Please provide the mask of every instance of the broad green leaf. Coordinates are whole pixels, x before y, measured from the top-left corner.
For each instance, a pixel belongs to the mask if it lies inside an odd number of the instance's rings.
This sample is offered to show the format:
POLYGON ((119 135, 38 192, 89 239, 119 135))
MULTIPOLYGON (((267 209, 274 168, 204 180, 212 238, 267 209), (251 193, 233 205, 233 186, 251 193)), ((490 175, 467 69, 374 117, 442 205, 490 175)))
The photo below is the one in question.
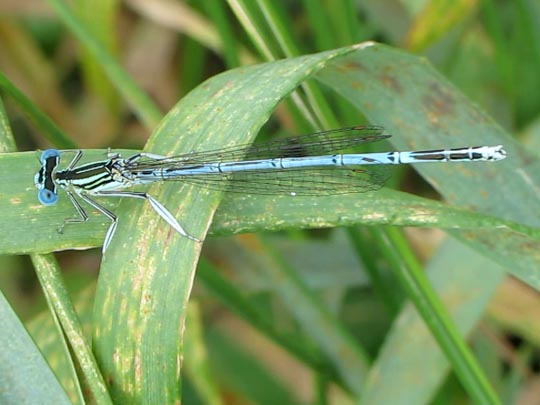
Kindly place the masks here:
POLYGON ((0 402, 5 404, 16 403, 44 403, 67 404, 71 403, 66 394, 22 324, 2 293, 0 293, 0 319, 2 319, 2 332, 0 336, 0 384, 0 402))
MULTIPOLYGON (((179 400, 181 387, 179 382, 185 314, 200 248, 199 244, 174 234, 157 216, 135 201, 123 201, 117 211, 129 210, 132 214, 120 223, 117 235, 104 259, 96 296, 96 326, 94 347, 104 373, 110 381, 113 398, 117 401, 129 401, 135 398, 147 398, 162 403, 179 400)), ((314 70, 326 61, 353 49, 345 48, 340 50, 229 71, 211 79, 193 91, 172 109, 156 130, 146 148, 156 153, 178 153, 222 147, 251 141, 279 102, 314 70)), ((209 226, 219 199, 219 193, 188 187, 179 192, 176 184, 150 188, 152 194, 172 209, 172 213, 182 219, 182 223, 189 234, 202 238, 209 226)))
MULTIPOLYGON (((371 122, 382 123, 393 136, 390 141, 399 149, 435 149, 443 147, 452 147, 503 144, 509 156, 503 161, 493 164, 465 165, 416 165, 417 169, 449 203, 467 207, 473 210, 537 228, 540 223, 540 212, 536 208, 540 193, 540 165, 535 156, 522 148, 488 116, 422 59, 381 45, 376 45, 343 57, 318 72, 317 77, 351 102, 368 117, 371 122)), ((505 264, 513 274, 536 288, 540 282, 540 248, 537 238, 533 239, 520 233, 508 235, 497 227, 497 231, 452 231, 454 235, 476 249, 505 264)))
MULTIPOLYGON (((535 235, 535 230, 515 223, 446 204, 387 189, 370 193, 317 197, 265 196, 242 195, 234 193, 228 194, 219 208, 210 230, 213 234, 226 235, 265 230, 281 230, 299 228, 316 228, 338 226, 348 226, 360 223, 367 225, 428 226, 449 229, 478 230, 485 229, 489 234, 494 227, 500 228, 501 235, 526 234, 535 235)), ((85 206, 91 217, 87 223, 67 225, 62 234, 57 231, 66 218, 76 217, 77 213, 66 194, 60 191, 59 203, 52 207, 42 206, 37 199, 37 191, 33 185, 33 177, 39 167, 39 152, 25 152, 10 154, 0 154, 0 195, 0 211, 7 214, 0 217, 0 226, 9 231, 9 237, 0 238, 0 254, 13 253, 17 254, 36 252, 44 253, 57 250, 90 248, 101 246, 110 221, 96 210, 85 206)), ((128 220, 122 211, 118 211, 118 199, 99 199, 101 203, 118 214, 121 223, 128 220)), ((107 152, 103 150, 85 150, 83 162, 103 160, 107 152)), ((74 153, 67 152, 62 155, 62 166, 67 165, 74 153)), ((137 151, 120 151, 127 157, 137 151)), ((166 228, 166 223, 159 219, 159 227, 166 228)), ((145 202, 137 201, 133 205, 145 206, 145 202)), ((184 214, 179 214, 180 222, 184 223, 184 214)), ((175 183, 176 188, 182 187, 180 183, 175 183)))

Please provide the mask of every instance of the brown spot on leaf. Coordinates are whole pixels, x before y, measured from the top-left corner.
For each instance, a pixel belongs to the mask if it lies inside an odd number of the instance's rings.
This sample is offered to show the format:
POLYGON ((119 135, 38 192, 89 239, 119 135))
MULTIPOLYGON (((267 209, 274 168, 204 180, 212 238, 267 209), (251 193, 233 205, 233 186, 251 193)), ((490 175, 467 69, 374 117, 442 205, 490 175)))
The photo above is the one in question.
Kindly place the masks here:
POLYGON ((454 107, 455 101, 451 93, 444 88, 437 82, 434 82, 429 85, 429 92, 424 96, 422 101, 427 111, 431 114, 436 116, 449 115, 454 114, 454 107))
POLYGON ((379 76, 380 81, 388 88, 397 93, 403 93, 403 88, 401 84, 397 79, 396 76, 387 74, 382 74, 384 75, 379 76))

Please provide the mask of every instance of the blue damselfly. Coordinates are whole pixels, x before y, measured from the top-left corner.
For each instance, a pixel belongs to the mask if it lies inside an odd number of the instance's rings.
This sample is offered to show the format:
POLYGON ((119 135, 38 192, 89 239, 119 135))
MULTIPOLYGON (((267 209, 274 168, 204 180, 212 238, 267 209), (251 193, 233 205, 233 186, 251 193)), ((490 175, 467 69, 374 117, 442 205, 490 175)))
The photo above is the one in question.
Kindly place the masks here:
POLYGON ((506 158, 506 153, 502 146, 483 146, 421 151, 369 153, 336 153, 362 144, 389 138, 380 126, 359 126, 321 132, 255 145, 244 145, 167 157, 148 153, 139 153, 127 158, 115 153, 109 153, 106 160, 77 165, 83 155, 81 150, 76 151, 75 156, 64 170, 59 170, 61 152, 55 149, 48 149, 42 152, 40 160, 42 166, 35 176, 35 184, 38 189, 38 199, 44 206, 57 203, 59 187, 66 192, 80 217, 65 219, 59 231, 68 223, 87 222, 88 216, 81 204, 79 198, 105 215, 112 221, 104 240, 103 253, 108 248, 116 229, 118 220, 115 214, 90 197, 129 197, 147 200, 158 214, 181 235, 197 242, 201 241, 186 232, 171 213, 161 203, 145 192, 123 190, 132 186, 163 181, 179 181, 212 189, 254 194, 288 194, 292 196, 314 196, 364 192, 379 189, 389 177, 385 165, 434 162, 458 162, 497 161, 506 158))

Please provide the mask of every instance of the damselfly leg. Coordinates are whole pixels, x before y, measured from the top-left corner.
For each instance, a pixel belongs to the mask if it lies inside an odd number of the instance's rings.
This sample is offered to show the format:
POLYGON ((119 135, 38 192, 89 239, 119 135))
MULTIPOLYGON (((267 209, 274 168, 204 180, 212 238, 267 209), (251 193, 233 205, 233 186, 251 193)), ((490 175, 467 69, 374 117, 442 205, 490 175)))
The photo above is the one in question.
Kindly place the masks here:
POLYGON ((97 196, 108 197, 123 197, 143 199, 149 202, 154 210, 171 226, 179 233, 183 236, 187 238, 196 242, 201 242, 201 240, 194 237, 187 233, 170 212, 170 211, 153 197, 147 193, 143 192, 103 191, 93 194, 97 196))
MULTIPOLYGON (((108 247, 116 230, 118 222, 118 217, 109 210, 86 195, 86 194, 82 192, 77 195, 88 204, 96 209, 111 220, 111 224, 106 234, 102 251, 104 254, 108 247)), ((66 218, 63 223, 58 229, 58 233, 63 233, 64 227, 68 224, 84 223, 90 218, 75 196, 73 192, 67 191, 69 197, 79 216, 79 218, 66 218)))

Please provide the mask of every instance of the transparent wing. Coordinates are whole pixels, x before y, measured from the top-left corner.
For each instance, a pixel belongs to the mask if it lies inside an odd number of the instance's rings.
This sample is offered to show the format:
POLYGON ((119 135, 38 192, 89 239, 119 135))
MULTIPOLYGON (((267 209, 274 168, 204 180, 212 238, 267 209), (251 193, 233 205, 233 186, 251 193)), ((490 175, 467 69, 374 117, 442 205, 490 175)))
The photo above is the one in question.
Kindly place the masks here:
POLYGON ((346 168, 342 167, 310 168, 278 170, 237 172, 228 174, 215 174, 193 175, 180 177, 165 181, 179 181, 209 189, 249 194, 268 195, 282 195, 315 196, 358 193, 377 190, 384 184, 389 177, 389 171, 387 166, 382 165, 365 168, 346 168))
POLYGON ((383 134, 383 127, 377 126, 357 126, 320 132, 253 145, 249 144, 239 145, 215 150, 196 152, 158 159, 143 157, 134 162, 133 169, 147 169, 165 167, 181 167, 185 165, 224 162, 231 162, 243 160, 284 157, 311 156, 335 153, 341 150, 352 148, 361 144, 377 141, 391 137, 383 134))

